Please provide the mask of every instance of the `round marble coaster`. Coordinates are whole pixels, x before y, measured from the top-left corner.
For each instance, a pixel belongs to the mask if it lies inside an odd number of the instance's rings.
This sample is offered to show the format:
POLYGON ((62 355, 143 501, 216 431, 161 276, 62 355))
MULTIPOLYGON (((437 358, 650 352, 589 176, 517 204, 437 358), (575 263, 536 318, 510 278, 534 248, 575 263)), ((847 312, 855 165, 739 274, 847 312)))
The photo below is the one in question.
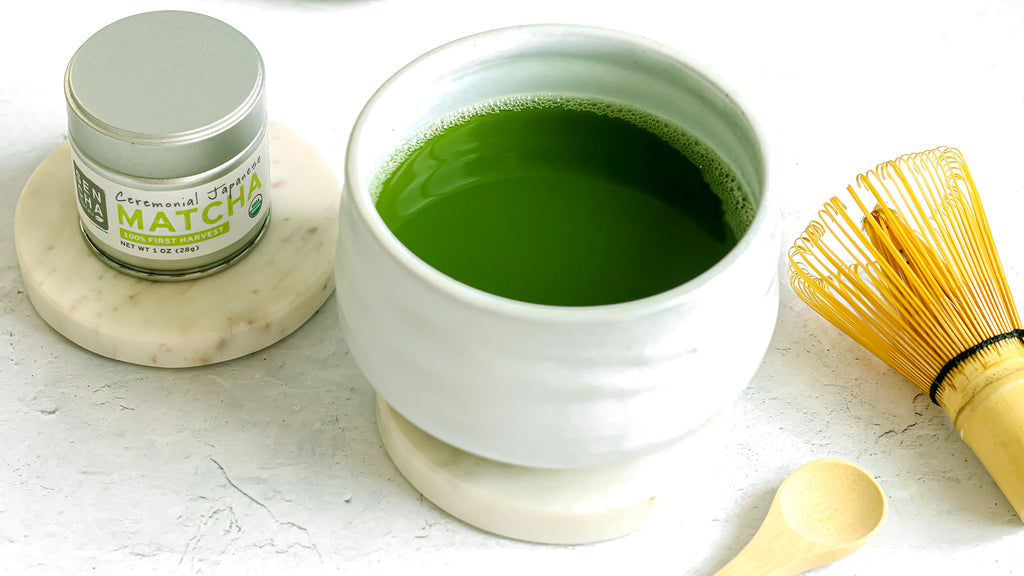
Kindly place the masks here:
POLYGON ((635 531, 643 525, 656 501, 670 482, 669 464, 674 448, 624 463, 587 469, 537 469, 507 464, 482 458, 457 449, 429 435, 408 421, 378 396, 377 401, 378 427, 386 450, 398 469, 421 494, 448 513, 473 526, 509 538, 548 544, 583 544, 613 539, 635 531))
POLYGON ((333 267, 340 188, 332 170, 307 142, 286 127, 270 124, 271 173, 269 228, 253 251, 231 267, 208 277, 180 282, 158 282, 128 276, 102 263, 90 250, 79 229, 68 142, 59 147, 35 170, 23 189, 15 212, 15 241, 25 289, 35 309, 45 321, 71 341, 98 354, 121 361, 161 367, 185 367, 205 365, 239 357, 273 344, 302 325, 324 302, 333 290, 333 267))

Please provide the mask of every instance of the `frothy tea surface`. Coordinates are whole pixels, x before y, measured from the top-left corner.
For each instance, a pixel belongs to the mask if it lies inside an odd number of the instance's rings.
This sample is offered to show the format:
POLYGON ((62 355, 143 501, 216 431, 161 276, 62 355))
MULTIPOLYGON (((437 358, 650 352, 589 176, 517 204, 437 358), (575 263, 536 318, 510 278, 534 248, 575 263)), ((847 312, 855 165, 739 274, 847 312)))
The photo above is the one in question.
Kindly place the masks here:
POLYGON ((523 97, 481 104, 445 118, 410 140, 380 171, 372 188, 378 213, 397 238, 419 258, 455 280, 494 294, 525 302, 567 306, 602 305, 636 300, 669 290, 695 277, 714 265, 734 246, 751 221, 754 208, 740 179, 714 151, 680 127, 636 108, 583 98, 523 97))

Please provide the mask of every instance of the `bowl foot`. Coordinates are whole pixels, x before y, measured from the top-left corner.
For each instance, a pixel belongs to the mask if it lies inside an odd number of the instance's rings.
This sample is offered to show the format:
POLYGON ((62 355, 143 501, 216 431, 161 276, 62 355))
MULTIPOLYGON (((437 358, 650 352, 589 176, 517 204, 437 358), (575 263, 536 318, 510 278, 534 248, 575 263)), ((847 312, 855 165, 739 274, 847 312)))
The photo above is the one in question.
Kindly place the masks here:
POLYGON ((508 538, 547 544, 582 544, 614 539, 634 532, 644 524, 672 476, 670 462, 677 445, 631 461, 583 469, 541 469, 508 464, 476 456, 444 443, 413 425, 378 396, 377 401, 377 422, 384 446, 395 465, 416 490, 436 505, 453 516, 477 528, 508 538))

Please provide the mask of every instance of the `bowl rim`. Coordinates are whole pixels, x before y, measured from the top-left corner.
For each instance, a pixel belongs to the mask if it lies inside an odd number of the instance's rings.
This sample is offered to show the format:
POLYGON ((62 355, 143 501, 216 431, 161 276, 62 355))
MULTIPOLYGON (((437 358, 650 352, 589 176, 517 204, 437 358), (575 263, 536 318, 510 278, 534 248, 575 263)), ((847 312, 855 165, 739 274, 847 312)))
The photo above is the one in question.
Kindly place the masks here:
POLYGON ((344 194, 353 196, 352 200, 360 217, 374 239, 393 258, 433 288, 460 302, 506 316, 521 319, 571 322, 628 318, 658 312, 690 300, 695 294, 730 268, 770 228, 775 202, 769 190, 768 153, 762 129, 739 98, 714 72, 671 47, 642 36, 608 28, 586 25, 552 23, 509 26, 476 33, 444 43, 422 54, 391 75, 373 94, 361 110, 352 128, 347 145, 344 170, 345 178, 344 194), (380 217, 355 168, 357 151, 367 119, 382 96, 412 70, 438 55, 487 38, 518 34, 525 32, 566 36, 587 36, 635 44, 643 50, 660 54, 677 61, 692 70, 711 84, 738 110, 753 136, 757 147, 761 179, 761 191, 751 224, 737 243, 722 259, 693 279, 661 293, 630 301, 602 305, 572 306, 541 304, 521 301, 493 294, 458 281, 437 270, 422 260, 396 238, 380 217))

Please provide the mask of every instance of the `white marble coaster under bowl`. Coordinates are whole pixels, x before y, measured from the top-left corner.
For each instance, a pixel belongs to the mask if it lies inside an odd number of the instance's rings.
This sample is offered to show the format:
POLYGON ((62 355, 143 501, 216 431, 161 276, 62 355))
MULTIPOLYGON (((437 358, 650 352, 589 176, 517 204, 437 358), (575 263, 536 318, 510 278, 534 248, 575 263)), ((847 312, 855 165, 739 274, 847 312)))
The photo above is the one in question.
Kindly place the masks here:
POLYGON ((377 396, 377 422, 384 446, 397 468, 422 495, 448 513, 472 526, 508 538, 547 544, 583 544, 613 539, 636 531, 644 524, 656 502, 673 482, 671 460, 679 451, 676 446, 628 462, 583 469, 546 469, 518 466, 478 457, 447 444, 419 429, 377 396))
POLYGON ((68 142, 61 145, 43 161, 27 181, 17 205, 14 230, 18 258, 27 295, 40 316, 57 331, 84 348, 115 360, 160 367, 189 367, 215 363, 246 355, 277 342, 301 326, 324 302, 333 290, 333 271, 340 189, 333 171, 308 143, 288 128, 270 124, 271 173, 269 226, 254 250, 233 266, 207 277, 179 282, 160 282, 131 277, 104 264, 88 247, 79 228, 68 142))

